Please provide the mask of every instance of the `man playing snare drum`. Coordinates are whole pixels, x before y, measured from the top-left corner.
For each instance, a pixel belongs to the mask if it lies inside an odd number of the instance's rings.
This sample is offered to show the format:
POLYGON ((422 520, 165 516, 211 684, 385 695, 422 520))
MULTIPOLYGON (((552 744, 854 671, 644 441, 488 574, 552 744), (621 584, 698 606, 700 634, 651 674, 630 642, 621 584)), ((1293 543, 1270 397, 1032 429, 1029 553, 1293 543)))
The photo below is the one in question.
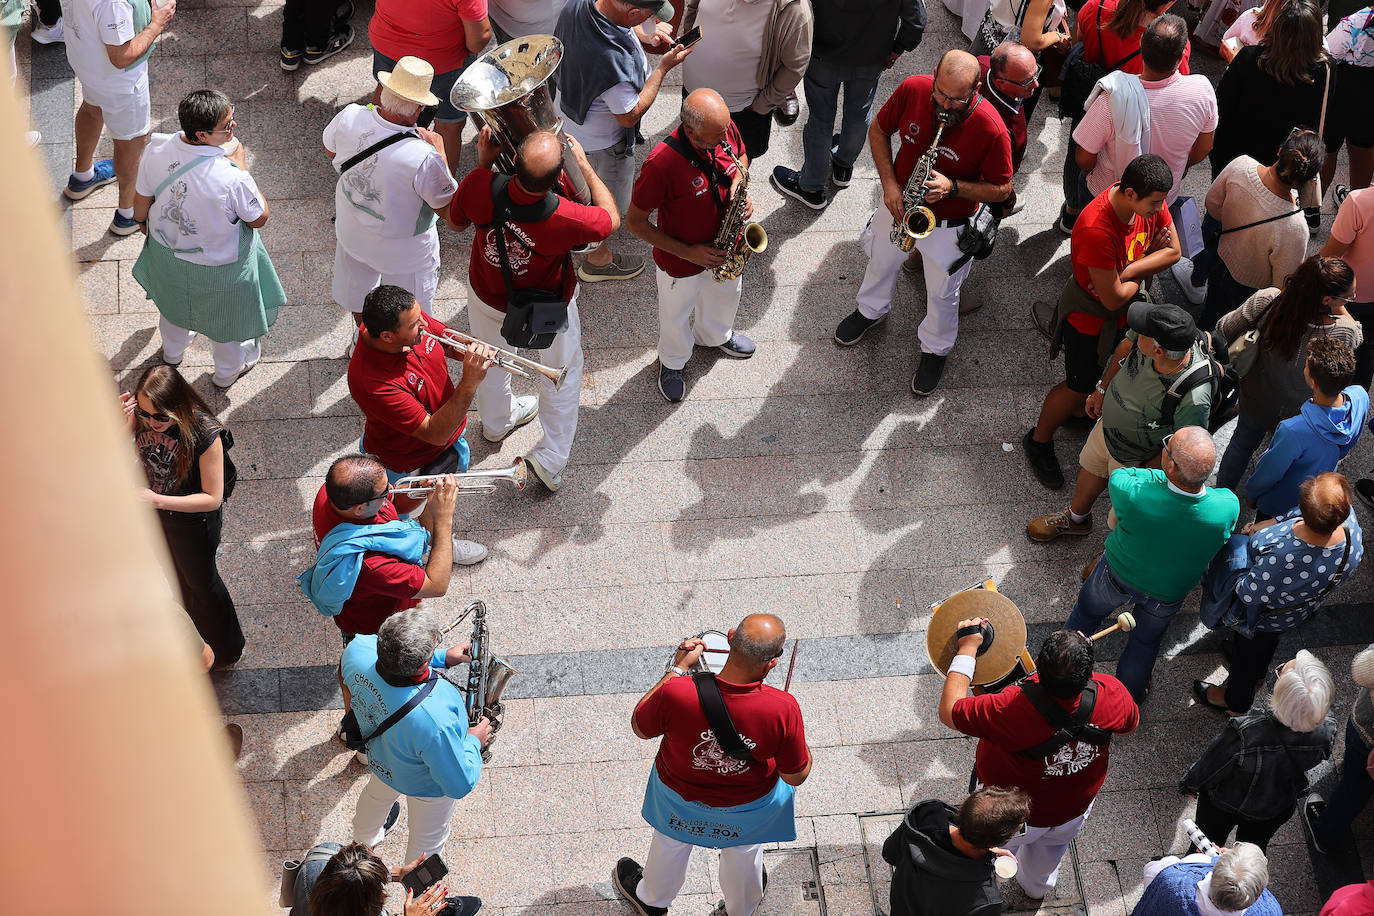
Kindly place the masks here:
POLYGON ((721 908, 733 916, 752 916, 763 896, 763 844, 794 840, 793 788, 806 780, 812 767, 800 709, 792 695, 762 684, 782 654, 787 635, 780 619, 770 614, 753 614, 729 631, 730 652, 719 675, 699 674, 685 680, 682 676, 700 660, 706 644, 700 639, 684 640, 659 682, 640 700, 632 716, 632 731, 642 739, 663 736, 646 791, 643 814, 654 831, 645 866, 628 857, 619 859, 612 877, 621 894, 640 916, 663 916, 683 885, 693 846, 720 849, 721 908), (719 741, 712 720, 723 723, 718 733, 735 732, 733 740, 719 741), (703 704, 712 703, 713 689, 723 702, 709 714, 703 704))

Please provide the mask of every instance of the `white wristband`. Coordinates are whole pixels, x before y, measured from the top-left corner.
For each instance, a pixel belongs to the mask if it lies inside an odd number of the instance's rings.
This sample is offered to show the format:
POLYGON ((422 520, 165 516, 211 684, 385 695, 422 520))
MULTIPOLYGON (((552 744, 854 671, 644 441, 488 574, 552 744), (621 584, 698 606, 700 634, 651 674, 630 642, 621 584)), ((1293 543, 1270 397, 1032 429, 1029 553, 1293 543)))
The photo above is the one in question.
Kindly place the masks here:
POLYGON ((948 670, 948 674, 962 674, 972 681, 976 666, 976 657, 960 654, 955 656, 951 662, 948 670))

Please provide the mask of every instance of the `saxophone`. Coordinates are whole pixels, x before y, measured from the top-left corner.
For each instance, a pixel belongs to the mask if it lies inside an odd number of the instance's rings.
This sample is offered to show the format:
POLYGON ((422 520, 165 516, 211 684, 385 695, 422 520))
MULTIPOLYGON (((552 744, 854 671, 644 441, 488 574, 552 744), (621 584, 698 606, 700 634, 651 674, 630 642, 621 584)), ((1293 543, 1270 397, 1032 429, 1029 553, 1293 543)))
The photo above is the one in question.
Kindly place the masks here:
MULTIPOLYGON (((462 692, 470 727, 475 726, 485 715, 492 727, 492 740, 500 727, 504 709, 500 699, 510 680, 518 672, 501 659, 492 655, 485 602, 474 600, 467 606, 462 614, 440 633, 446 633, 471 615, 474 621, 470 650, 471 657, 466 674, 459 674, 460 668, 446 668, 440 673, 462 692)), ((490 762, 491 750, 489 745, 481 750, 482 762, 490 762)))
POLYGON ((725 262, 712 271, 715 282, 739 278, 747 261, 752 254, 765 250, 768 243, 767 231, 758 222, 744 223, 743 214, 746 203, 749 178, 748 167, 737 158, 727 142, 724 149, 735 164, 740 180, 727 202, 718 232, 712 245, 725 253, 725 262))
POLYGON ((935 227, 936 219, 933 213, 924 203, 927 192, 926 182, 933 171, 935 161, 938 156, 941 137, 949 122, 951 115, 940 109, 937 113, 937 128, 930 146, 917 161, 903 191, 902 201, 903 219, 893 224, 890 237, 891 242, 903 252, 910 252, 914 247, 915 241, 929 235, 935 227))

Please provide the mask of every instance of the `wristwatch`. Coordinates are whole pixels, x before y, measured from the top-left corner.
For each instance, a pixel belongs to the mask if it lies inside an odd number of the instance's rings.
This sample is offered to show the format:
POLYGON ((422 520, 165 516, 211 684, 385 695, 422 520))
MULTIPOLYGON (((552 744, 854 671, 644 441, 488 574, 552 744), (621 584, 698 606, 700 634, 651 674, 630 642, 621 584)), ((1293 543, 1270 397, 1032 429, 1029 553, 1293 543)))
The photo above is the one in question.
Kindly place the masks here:
POLYGON ((1095 386, 1094 392, 1105 396, 1105 391, 1100 380, 1095 386))
POLYGON ((670 663, 665 666, 665 673, 671 673, 677 676, 687 676, 687 671, 671 663, 670 663))
POLYGON ((959 195, 959 185, 957 179, 950 177, 951 187, 948 196, 957 198, 959 195))

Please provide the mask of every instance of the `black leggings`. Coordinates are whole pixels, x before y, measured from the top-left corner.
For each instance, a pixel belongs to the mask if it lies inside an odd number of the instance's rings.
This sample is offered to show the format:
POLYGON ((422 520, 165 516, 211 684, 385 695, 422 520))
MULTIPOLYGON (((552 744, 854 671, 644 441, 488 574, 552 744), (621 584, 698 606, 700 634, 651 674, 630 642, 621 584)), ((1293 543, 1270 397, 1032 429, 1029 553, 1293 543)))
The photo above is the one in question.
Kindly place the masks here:
POLYGON ((1234 712, 1247 712, 1252 705, 1258 686, 1263 683, 1269 672, 1269 666, 1274 657, 1281 633, 1275 632, 1257 632, 1248 638, 1232 630, 1231 664, 1226 684, 1225 701, 1227 708, 1234 712))
POLYGON ((176 571, 184 608, 202 638, 215 653, 215 666, 234 664, 241 657, 245 640, 232 599, 217 569, 216 556, 221 537, 222 513, 221 509, 206 513, 187 513, 160 511, 159 516, 176 571))
POLYGON ((1253 843, 1265 851, 1272 836, 1292 817, 1294 807, 1279 816, 1265 820, 1251 820, 1216 807, 1204 789, 1199 793, 1195 821, 1198 827, 1217 848, 1225 846, 1232 830, 1236 829, 1236 841, 1253 843))
POLYGON ((39 13, 39 21, 45 26, 54 26, 62 16, 60 0, 37 0, 37 5, 39 13))

